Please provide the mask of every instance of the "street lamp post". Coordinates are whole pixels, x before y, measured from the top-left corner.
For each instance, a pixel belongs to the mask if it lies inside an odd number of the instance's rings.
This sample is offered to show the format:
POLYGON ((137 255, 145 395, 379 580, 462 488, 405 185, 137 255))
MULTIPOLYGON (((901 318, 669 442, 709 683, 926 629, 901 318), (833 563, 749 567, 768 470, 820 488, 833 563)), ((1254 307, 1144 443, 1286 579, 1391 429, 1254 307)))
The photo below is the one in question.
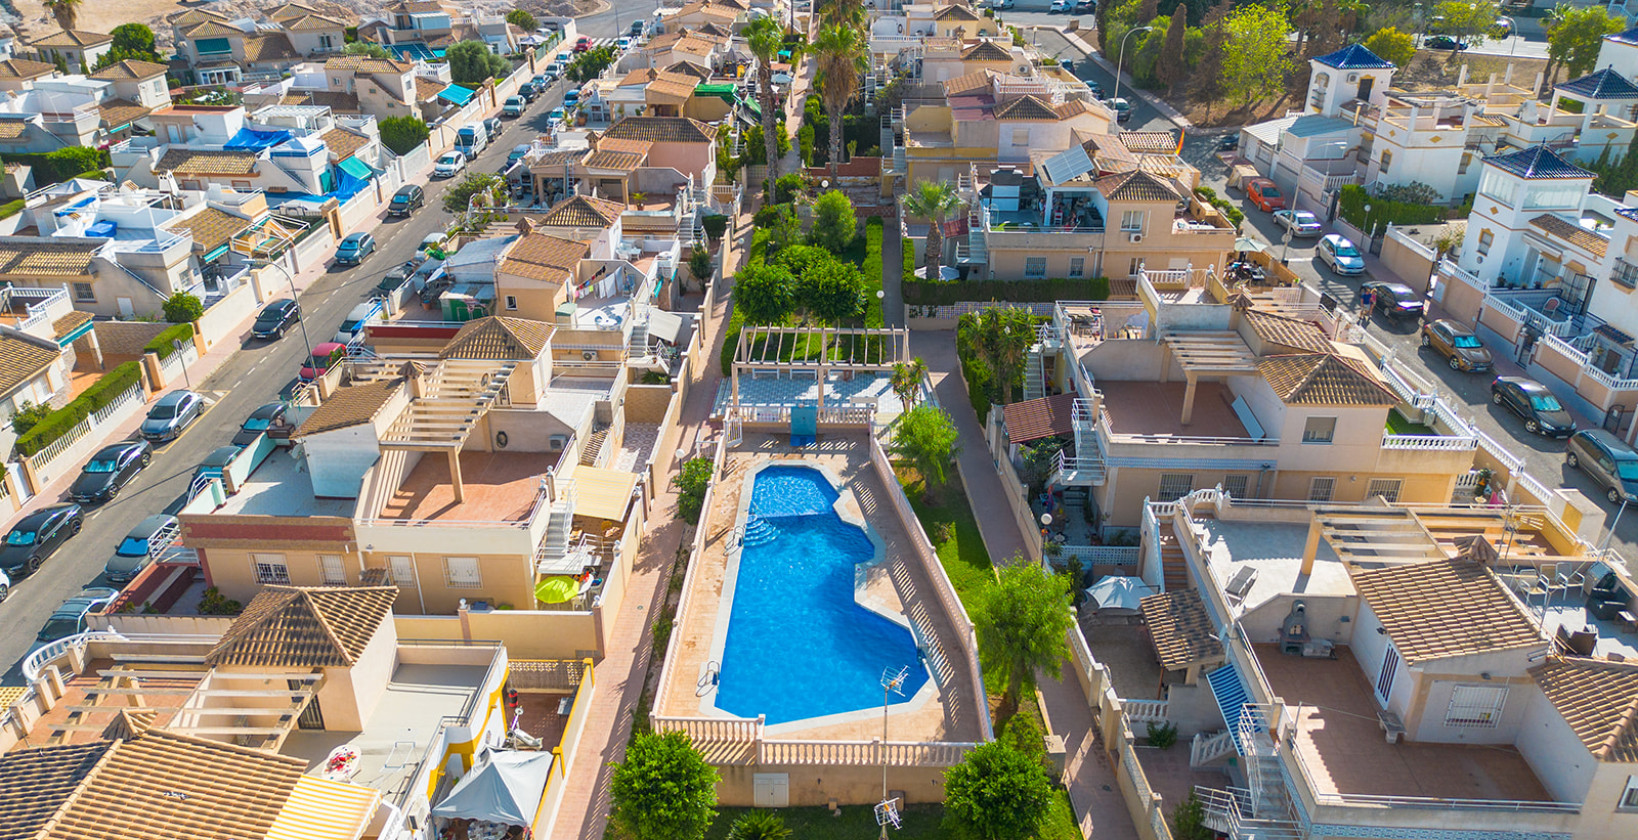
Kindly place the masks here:
POLYGON ((1116 72, 1114 76, 1114 83, 1112 101, 1119 101, 1119 89, 1121 81, 1121 69, 1123 65, 1124 53, 1128 39, 1134 34, 1141 32, 1148 32, 1153 30, 1153 26, 1144 26, 1135 28, 1127 32, 1121 40, 1121 46, 1119 51, 1116 72))
POLYGON ((1606 549, 1612 540, 1621 518, 1629 503, 1628 498, 1623 494, 1620 506, 1614 519, 1611 523, 1608 531, 1599 547, 1600 552, 1606 549))
POLYGON ((312 355, 312 346, 305 329, 305 320, 302 316, 299 309, 299 298, 294 284, 293 275, 280 263, 269 260, 251 260, 252 265, 259 264, 263 266, 278 268, 286 276, 292 295, 292 301, 296 303, 298 307, 297 323, 307 352, 307 358, 310 359, 312 355))

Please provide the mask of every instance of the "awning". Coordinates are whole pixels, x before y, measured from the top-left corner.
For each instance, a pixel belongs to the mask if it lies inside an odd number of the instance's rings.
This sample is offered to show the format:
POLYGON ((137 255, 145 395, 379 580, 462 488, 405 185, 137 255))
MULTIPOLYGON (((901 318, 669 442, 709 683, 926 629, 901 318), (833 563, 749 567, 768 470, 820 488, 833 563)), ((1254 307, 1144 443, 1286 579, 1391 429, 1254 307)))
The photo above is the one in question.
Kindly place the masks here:
POLYGON ((462 818, 511 825, 531 826, 534 821, 554 763, 554 755, 548 752, 492 751, 482 753, 477 765, 467 773, 442 801, 430 810, 432 815, 448 818, 462 818))
POLYGON ((1076 398, 1074 394, 1060 394, 1054 396, 1024 401, 1003 406, 1003 421, 1007 429, 1010 443, 1021 444, 1052 436, 1067 436, 1073 433, 1073 406, 1076 398))
POLYGON ((636 473, 609 469, 581 466, 573 472, 576 500, 574 510, 575 515, 619 522, 623 521, 630 504, 637 479, 636 473))
POLYGON ((683 326, 683 319, 677 314, 672 312, 660 310, 651 310, 649 315, 648 334, 674 345, 677 341, 683 326))
POLYGON ((231 243, 225 243, 204 254, 202 258, 203 262, 210 262, 225 254, 229 249, 231 243))
POLYGON ((459 107, 465 105, 472 97, 475 91, 458 85, 450 85, 439 92, 437 96, 459 107))
POLYGON ((295 788, 286 800, 265 835, 265 840, 357 840, 372 823, 381 798, 381 792, 365 786, 327 780, 304 774, 297 780, 295 788))
POLYGON ((370 180, 376 175, 369 166, 355 157, 349 157, 338 164, 338 169, 354 177, 364 180, 370 180))
MULTIPOLYGON (((1230 663, 1205 675, 1228 731, 1235 734, 1233 738, 1237 750, 1243 754, 1243 746, 1238 735, 1241 719, 1250 703, 1248 692, 1235 667, 1230 663)), ((1249 722, 1254 731, 1262 731, 1255 718, 1249 722)))

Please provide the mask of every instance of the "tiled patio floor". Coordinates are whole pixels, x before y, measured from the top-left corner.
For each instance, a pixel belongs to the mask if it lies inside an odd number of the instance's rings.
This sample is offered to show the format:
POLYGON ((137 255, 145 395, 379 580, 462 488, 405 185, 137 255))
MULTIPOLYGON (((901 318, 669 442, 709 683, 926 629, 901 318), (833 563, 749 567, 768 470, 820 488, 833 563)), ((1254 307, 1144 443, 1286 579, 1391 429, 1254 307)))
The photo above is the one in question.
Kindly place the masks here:
POLYGON ((1191 422, 1186 425, 1181 422, 1186 388, 1184 382, 1160 382, 1109 380, 1100 378, 1097 384, 1103 395, 1103 404, 1114 433, 1148 436, 1248 437, 1247 431, 1231 407, 1235 395, 1221 382, 1201 382, 1197 385, 1191 422))

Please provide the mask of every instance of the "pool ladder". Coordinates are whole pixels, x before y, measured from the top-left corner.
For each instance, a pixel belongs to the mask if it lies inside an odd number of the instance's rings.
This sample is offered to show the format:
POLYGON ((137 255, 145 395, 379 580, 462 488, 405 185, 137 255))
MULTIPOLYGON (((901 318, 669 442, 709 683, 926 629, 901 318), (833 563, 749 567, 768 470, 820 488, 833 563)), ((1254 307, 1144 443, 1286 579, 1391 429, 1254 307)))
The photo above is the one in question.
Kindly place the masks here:
POLYGON ((768 544, 778 538, 781 532, 769 522, 753 513, 749 513, 740 544, 745 547, 754 547, 768 544))

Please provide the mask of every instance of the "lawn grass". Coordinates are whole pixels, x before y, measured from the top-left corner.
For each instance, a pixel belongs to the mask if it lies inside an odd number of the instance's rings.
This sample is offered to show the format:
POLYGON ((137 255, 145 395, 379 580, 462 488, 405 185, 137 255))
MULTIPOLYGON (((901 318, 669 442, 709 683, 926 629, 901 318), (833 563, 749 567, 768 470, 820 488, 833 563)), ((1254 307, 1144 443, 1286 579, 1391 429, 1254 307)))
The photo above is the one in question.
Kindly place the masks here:
MULTIPOLYGON (((776 810, 792 833, 792 840, 874 840, 881 835, 871 807, 863 805, 841 806, 836 816, 824 806, 786 808, 776 810)), ((959 835, 943 827, 943 806, 935 804, 913 804, 903 808, 901 828, 888 832, 892 840, 957 840, 959 835)), ((1038 840, 1082 840, 1066 790, 1056 787, 1038 840)), ((724 840, 735 819, 752 810, 748 808, 719 807, 719 814, 706 834, 706 840, 724 840)))
POLYGON ((995 580, 992 563, 958 477, 951 473, 947 482, 938 492, 936 505, 925 502, 922 479, 913 468, 900 466, 895 468, 901 485, 910 500, 913 509, 932 542, 942 565, 964 607, 971 612, 977 592, 995 580))
POLYGON ((1427 425, 1410 421, 1396 408, 1390 410, 1387 416, 1386 427, 1389 434, 1398 435, 1431 436, 1437 436, 1438 432, 1431 427, 1427 425))
MULTIPOLYGON (((860 265, 863 274, 866 298, 864 325, 868 328, 881 328, 884 324, 882 301, 877 296, 883 285, 882 260, 883 220, 877 216, 866 220, 863 236, 855 239, 855 244, 863 247, 863 261, 854 261, 860 265)), ((851 249, 846 259, 852 261, 851 249)))

